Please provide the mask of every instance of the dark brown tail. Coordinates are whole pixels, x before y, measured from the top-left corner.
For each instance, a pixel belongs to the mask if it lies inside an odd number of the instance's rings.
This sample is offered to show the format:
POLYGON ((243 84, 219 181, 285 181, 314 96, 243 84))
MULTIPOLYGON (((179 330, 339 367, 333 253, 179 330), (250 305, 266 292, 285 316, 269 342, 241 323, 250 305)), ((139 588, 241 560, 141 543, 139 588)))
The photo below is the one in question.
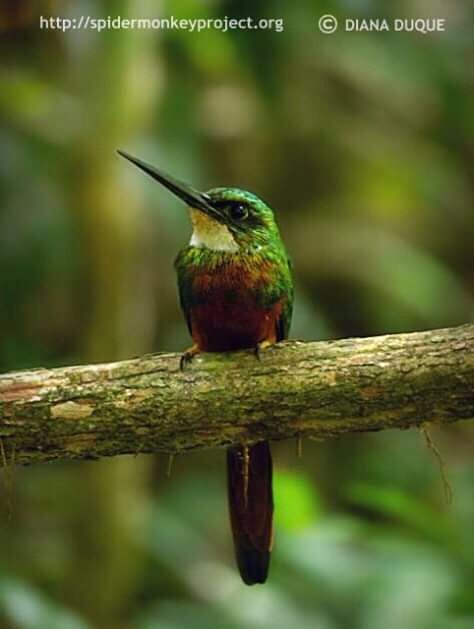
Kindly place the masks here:
POLYGON ((237 562, 242 579, 248 585, 265 582, 268 574, 272 540, 273 497, 272 492, 272 463, 269 442, 263 441, 251 446, 238 446, 227 449, 228 493, 230 516, 237 562))

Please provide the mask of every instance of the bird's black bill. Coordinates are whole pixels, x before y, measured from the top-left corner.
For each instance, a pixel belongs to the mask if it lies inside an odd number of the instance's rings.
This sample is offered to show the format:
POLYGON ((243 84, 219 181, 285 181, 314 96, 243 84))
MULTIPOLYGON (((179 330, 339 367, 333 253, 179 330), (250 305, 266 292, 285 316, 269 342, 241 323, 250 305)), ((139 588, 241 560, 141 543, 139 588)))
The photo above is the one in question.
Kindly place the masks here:
POLYGON ((210 200, 205 193, 201 192, 186 184, 175 179, 169 175, 163 172, 135 157, 121 150, 117 150, 118 154, 131 162, 154 179, 160 183, 191 207, 198 209, 218 219, 219 215, 209 202, 210 200))

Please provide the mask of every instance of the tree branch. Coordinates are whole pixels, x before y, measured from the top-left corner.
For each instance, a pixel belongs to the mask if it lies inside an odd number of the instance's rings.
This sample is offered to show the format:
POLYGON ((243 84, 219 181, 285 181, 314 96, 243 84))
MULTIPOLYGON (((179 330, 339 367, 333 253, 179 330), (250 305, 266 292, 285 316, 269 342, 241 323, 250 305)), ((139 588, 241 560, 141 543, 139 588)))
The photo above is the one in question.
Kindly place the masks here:
POLYGON ((349 432, 413 427, 427 421, 446 423, 474 418, 474 324, 455 328, 416 333, 309 343, 289 341, 264 351, 260 362, 251 352, 200 355, 184 372, 179 372, 179 356, 175 354, 148 355, 141 358, 107 364, 13 372, 0 376, 0 444, 4 462, 26 463, 99 457, 142 452, 178 452, 194 448, 225 446, 232 443, 296 437, 326 437, 349 432))

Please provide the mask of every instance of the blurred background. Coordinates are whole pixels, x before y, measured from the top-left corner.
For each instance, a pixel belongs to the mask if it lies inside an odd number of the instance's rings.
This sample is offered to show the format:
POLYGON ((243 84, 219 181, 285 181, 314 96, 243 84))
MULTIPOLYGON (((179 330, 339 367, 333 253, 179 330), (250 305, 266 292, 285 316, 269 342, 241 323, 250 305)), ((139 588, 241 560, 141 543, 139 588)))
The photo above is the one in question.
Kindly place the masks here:
MULTIPOLYGON (((472 163, 469 50, 471 6, 468 2, 340 0, 325 2, 190 0, 1 1, 0 15, 0 371, 107 361, 154 351, 180 351, 190 343, 178 304, 173 259, 191 235, 186 211, 175 198, 115 154, 120 147, 203 189, 234 184, 258 193, 275 208, 296 273, 296 304, 292 338, 323 339, 427 329, 464 323, 472 317, 472 163), (78 17, 83 14, 98 17, 273 17, 285 19, 285 31, 79 31, 39 30, 39 15, 78 17), (445 33, 319 33, 317 18, 328 11, 339 17, 446 17, 445 33)), ((473 578, 474 536, 472 427, 458 425, 431 433, 441 451, 455 498, 447 505, 437 463, 418 432, 386 432, 304 444, 303 458, 297 458, 295 443, 274 444, 277 539, 269 583, 251 589, 241 584, 234 562, 227 516, 223 450, 180 455, 168 479, 165 457, 141 456, 0 471, 0 625, 1 629, 236 629, 240 627, 322 629, 466 629, 474 624, 473 578)))

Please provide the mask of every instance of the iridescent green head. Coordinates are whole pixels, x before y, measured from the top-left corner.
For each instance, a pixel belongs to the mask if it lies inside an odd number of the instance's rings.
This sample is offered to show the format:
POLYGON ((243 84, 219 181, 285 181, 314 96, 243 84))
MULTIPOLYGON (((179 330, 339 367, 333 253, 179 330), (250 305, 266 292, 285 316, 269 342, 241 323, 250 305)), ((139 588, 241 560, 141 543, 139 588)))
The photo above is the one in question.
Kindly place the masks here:
POLYGON ((186 203, 189 207, 194 230, 190 245, 205 246, 211 249, 236 252, 241 248, 253 247, 257 248, 281 242, 280 237, 272 209, 262 200, 253 193, 236 188, 215 188, 205 192, 201 192, 177 180, 148 164, 121 151, 117 152, 163 185, 186 203))

